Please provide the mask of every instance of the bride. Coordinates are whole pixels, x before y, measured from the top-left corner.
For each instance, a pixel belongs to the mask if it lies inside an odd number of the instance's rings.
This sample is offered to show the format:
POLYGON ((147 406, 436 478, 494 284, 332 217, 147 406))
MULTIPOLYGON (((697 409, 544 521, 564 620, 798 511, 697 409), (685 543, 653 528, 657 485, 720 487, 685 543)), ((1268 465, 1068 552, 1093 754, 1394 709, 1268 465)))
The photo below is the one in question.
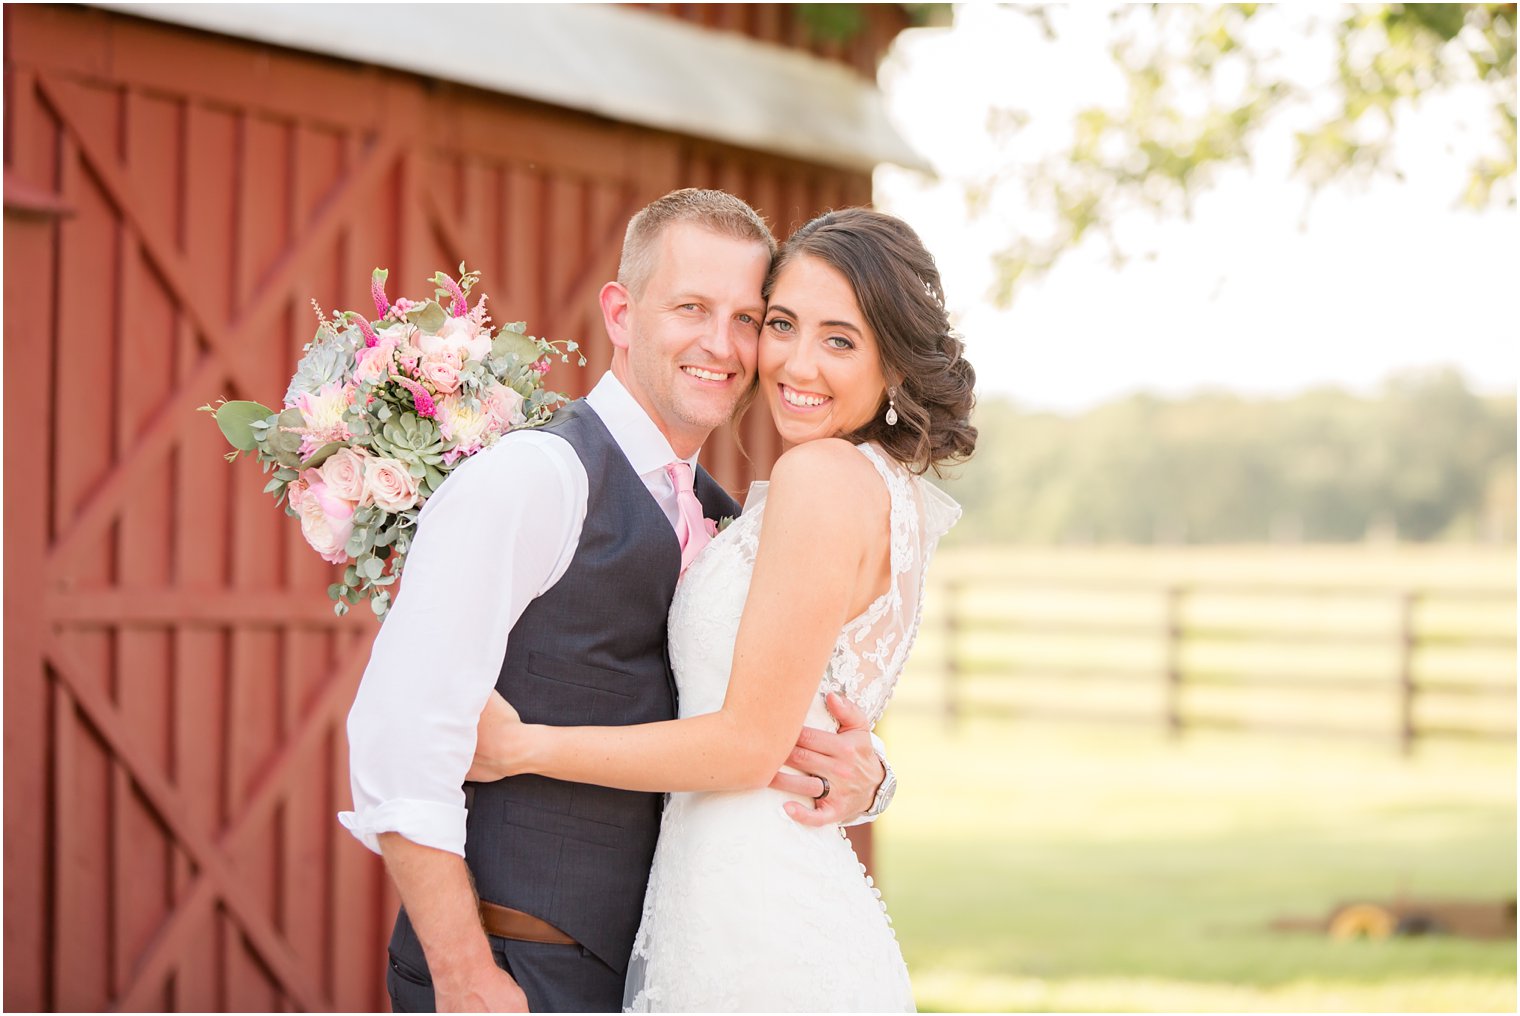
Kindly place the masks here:
MULTIPOLYGON (((847 697, 875 724, 887 704, 917 630, 926 566, 937 541, 959 516, 959 506, 921 476, 971 453, 977 432, 969 424, 975 374, 949 328, 934 260, 907 224, 880 212, 852 208, 815 218, 782 246, 766 282, 768 307, 759 347, 759 393, 780 432, 784 449, 767 484, 754 484, 742 516, 717 536, 684 574, 670 609, 668 642, 679 695, 679 719, 632 726, 577 727, 522 724, 507 701, 494 694, 481 718, 472 780, 528 774, 631 790, 670 791, 627 979, 624 1007, 636 1011, 912 1011, 909 977, 883 906, 839 828, 798 825, 783 810, 809 807, 808 798, 767 787, 804 725, 835 728, 824 701, 831 692, 847 697)), ((827 797, 829 786, 819 778, 816 797, 827 797)))

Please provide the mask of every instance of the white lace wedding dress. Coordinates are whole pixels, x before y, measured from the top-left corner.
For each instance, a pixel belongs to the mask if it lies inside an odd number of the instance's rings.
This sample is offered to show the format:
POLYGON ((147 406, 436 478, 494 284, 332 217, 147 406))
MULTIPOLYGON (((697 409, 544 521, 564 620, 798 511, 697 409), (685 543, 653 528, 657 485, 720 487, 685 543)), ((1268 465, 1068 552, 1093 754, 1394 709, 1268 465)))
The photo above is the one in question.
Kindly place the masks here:
MULTIPOLYGON (((904 961, 880 898, 839 827, 814 828, 795 823, 782 808, 787 799, 804 799, 767 788, 752 791, 671 794, 665 813, 626 984, 625 1007, 633 1012, 860 1011, 914 1011, 914 1002, 904 961)), ((809 726, 836 729, 823 701, 829 691, 838 691, 859 706, 875 725, 886 705, 917 630, 925 567, 937 540, 959 517, 959 507, 947 495, 903 469, 872 445, 858 445, 879 471, 891 494, 891 587, 842 630, 807 716, 809 726)), ((688 569, 675 594, 669 621, 669 642, 682 717, 717 711, 724 699, 736 638, 756 559, 766 486, 756 483, 741 517, 719 534, 688 569)))

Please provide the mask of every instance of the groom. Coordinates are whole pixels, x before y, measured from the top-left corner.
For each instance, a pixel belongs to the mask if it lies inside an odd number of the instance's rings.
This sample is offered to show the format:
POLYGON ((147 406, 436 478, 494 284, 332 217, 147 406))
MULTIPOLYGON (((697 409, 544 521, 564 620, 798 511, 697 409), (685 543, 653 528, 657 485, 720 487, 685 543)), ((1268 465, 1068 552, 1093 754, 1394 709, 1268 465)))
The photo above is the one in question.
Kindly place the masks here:
MULTIPOLYGON (((528 776, 468 785, 478 715, 495 687, 531 722, 612 725, 667 720, 675 715, 675 690, 665 646, 666 617, 680 573, 709 538, 705 520, 737 515, 740 508, 696 462, 701 443, 730 417, 752 383, 765 305, 760 293, 776 241, 750 206, 724 192, 686 189, 654 201, 629 222, 617 279, 603 287, 600 304, 614 350, 611 370, 584 399, 569 404, 541 429, 513 433, 460 466, 424 507, 408 557, 405 586, 380 632, 348 721, 354 811, 339 817, 363 843, 382 854, 403 902, 389 948, 388 986, 395 1011, 617 1011, 660 821, 662 797, 528 776)), ((884 771, 858 711, 830 699, 842 726, 838 734, 804 729, 788 762, 815 777, 777 774, 775 788, 827 798, 796 819, 816 825, 880 812, 884 771)))

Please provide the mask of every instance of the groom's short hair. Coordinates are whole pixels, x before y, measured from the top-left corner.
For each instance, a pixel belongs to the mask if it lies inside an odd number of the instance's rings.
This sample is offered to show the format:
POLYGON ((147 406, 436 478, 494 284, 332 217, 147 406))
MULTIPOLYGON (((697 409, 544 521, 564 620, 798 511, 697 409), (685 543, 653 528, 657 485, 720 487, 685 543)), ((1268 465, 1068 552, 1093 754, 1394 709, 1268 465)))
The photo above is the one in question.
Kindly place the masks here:
POLYGON ((742 199, 721 190, 686 188, 671 192, 653 202, 634 215, 627 228, 616 280, 636 298, 641 296, 654 269, 658 242, 664 230, 673 224, 688 223, 698 225, 720 235, 763 244, 773 258, 777 249, 775 238, 761 216, 742 199))

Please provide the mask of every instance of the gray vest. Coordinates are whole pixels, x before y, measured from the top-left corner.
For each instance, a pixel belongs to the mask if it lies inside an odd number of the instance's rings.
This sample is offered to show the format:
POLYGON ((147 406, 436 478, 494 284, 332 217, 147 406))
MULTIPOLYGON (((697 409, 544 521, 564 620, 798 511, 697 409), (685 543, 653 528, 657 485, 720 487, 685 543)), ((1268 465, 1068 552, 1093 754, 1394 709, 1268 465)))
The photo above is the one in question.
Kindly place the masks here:
MULTIPOLYGON (((579 400, 560 410, 544 428, 570 443, 588 473, 587 512, 577 550, 565 574, 552 588, 530 602, 511 632, 496 688, 516 707, 525 722, 564 725, 622 725, 668 720, 676 715, 676 692, 666 649, 666 620, 680 570, 680 548, 672 526, 595 412, 579 400)), ((663 795, 569 783, 536 776, 471 785, 465 856, 481 899, 528 912, 558 927, 619 972, 625 971, 641 915, 643 897, 659 829, 663 795)), ((740 507, 701 467, 695 476, 695 491, 709 519, 738 515, 740 507)), ((416 944, 402 912, 392 946, 416 944)))

